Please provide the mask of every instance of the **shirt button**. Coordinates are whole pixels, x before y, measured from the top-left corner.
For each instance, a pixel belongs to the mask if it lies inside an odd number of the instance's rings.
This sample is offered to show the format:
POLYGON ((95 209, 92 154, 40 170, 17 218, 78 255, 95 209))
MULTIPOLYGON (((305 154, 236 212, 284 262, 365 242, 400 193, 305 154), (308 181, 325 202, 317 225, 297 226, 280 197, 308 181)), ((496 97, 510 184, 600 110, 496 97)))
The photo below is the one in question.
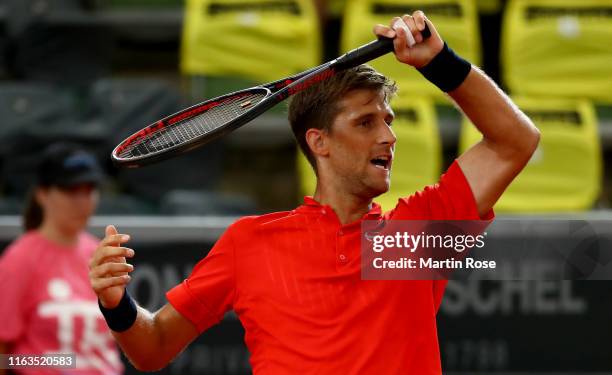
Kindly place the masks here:
POLYGON ((338 234, 342 236, 343 234, 344 236, 344 234, 343 230, 339 230, 338 234))
POLYGON ((326 214, 326 210, 325 209, 321 209, 321 212, 324 216, 326 214))
POLYGON ((343 262, 347 260, 347 258, 344 254, 340 254, 339 257, 340 261, 342 261, 343 262))

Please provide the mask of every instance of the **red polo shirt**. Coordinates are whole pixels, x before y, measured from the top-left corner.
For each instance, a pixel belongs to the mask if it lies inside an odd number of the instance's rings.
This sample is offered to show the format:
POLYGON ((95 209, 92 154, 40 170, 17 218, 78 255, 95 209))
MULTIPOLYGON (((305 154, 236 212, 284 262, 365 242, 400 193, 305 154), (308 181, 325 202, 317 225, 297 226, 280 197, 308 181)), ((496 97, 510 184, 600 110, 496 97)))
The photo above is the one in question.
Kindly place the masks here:
MULTIPOLYGON (((332 209, 306 197, 303 205, 292 211, 243 218, 231 225, 206 257, 196 265, 190 277, 167 293, 167 298, 174 308, 196 325, 201 332, 219 321, 228 310, 234 309, 245 329, 245 342, 251 354, 250 359, 254 374, 441 374, 441 369, 435 317, 442 298, 445 281, 363 281, 360 277, 360 221, 342 226, 332 209)), ((361 219, 400 219, 428 220, 479 219, 473 194, 456 160, 438 183, 399 201, 395 209, 383 214, 377 204, 361 219)))

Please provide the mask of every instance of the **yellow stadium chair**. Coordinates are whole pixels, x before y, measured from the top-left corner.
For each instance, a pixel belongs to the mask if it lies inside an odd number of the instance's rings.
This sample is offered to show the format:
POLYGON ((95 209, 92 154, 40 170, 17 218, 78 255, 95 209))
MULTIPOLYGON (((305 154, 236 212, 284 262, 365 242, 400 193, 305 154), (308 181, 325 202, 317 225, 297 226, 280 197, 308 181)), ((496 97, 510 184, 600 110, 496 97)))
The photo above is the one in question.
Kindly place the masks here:
POLYGON ((187 0, 182 42, 181 61, 181 70, 188 75, 217 77, 221 76, 238 77, 259 82, 272 81, 304 70, 320 63, 320 28, 317 14, 311 0, 291 0, 276 2, 261 0, 187 0))
POLYGON ((612 102, 612 12, 612 2, 608 0, 583 0, 579 1, 557 0, 510 0, 505 15, 502 30, 502 67, 505 82, 514 95, 541 96, 583 97, 605 102, 612 102))
MULTIPOLYGON (((497 212, 524 213, 541 213, 586 210, 592 208, 600 193, 602 181, 602 156, 596 114, 592 102, 585 100, 561 99, 541 99, 516 98, 515 102, 532 120, 541 132, 541 139, 538 148, 524 170, 512 183, 495 206, 497 212)), ((460 152, 464 152, 481 139, 481 135, 468 120, 464 120, 460 138, 460 152)))
POLYGON ((495 14, 501 12, 502 8, 502 4, 501 0, 476 0, 479 13, 484 14, 495 14))
MULTIPOLYGON (((379 23, 388 25, 392 17, 411 13, 416 10, 423 10, 432 21, 441 35, 454 50, 460 55, 476 65, 480 64, 481 51, 477 10, 475 0, 433 0, 427 1, 405 0, 355 0, 347 2, 341 39, 341 49, 347 51, 374 39, 372 31, 372 26, 379 23)), ((437 99, 444 100, 445 96, 437 87, 427 81, 414 69, 398 62, 391 53, 370 63, 375 68, 396 81, 402 91, 411 94, 433 96, 437 99)))
MULTIPOLYGON (((396 117, 393 123, 393 130, 396 134, 397 140, 391 176, 391 188, 387 193, 375 199, 386 210, 394 208, 399 198, 407 196, 438 180, 440 175, 442 153, 435 109, 431 99, 425 98, 417 98, 404 94, 394 98, 392 104, 396 117)), ((297 166, 301 190, 304 195, 311 195, 315 192, 316 181, 314 173, 305 157, 299 152, 297 159, 297 166)))
POLYGON ((347 2, 351 2, 348 0, 327 0, 326 2, 328 14, 333 17, 339 17, 342 15, 347 2))

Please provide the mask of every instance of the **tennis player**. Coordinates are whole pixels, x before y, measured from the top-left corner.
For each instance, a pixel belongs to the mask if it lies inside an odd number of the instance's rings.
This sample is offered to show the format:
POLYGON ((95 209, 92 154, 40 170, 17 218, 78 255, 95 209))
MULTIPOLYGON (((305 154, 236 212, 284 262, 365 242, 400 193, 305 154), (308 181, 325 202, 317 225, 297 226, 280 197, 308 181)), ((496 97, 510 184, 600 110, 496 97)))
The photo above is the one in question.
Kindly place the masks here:
POLYGON ((101 309, 117 341, 134 366, 141 370, 156 370, 165 366, 198 335, 216 323, 232 308, 245 328, 245 342, 251 354, 250 360, 254 374, 441 374, 441 366, 436 324, 436 316, 445 285, 444 281, 365 281, 360 279, 360 222, 365 219, 493 219, 492 208, 505 189, 527 163, 539 142, 539 133, 532 123, 484 73, 458 56, 446 45, 425 15, 419 11, 393 20, 390 27, 376 25, 375 34, 394 38, 395 55, 401 63, 417 68, 428 79, 448 94, 482 133, 483 139, 455 161, 437 183, 409 197, 400 198, 394 210, 384 213, 372 199, 388 190, 396 138, 391 127, 394 115, 389 103, 396 87, 386 78, 365 64, 344 72, 295 96, 289 107, 289 119, 298 142, 317 173, 317 186, 313 197, 305 197, 303 205, 291 211, 242 218, 228 228, 205 258, 199 262, 188 279, 166 293, 169 303, 154 313, 137 306, 125 289, 131 269, 123 257, 133 257, 134 250, 121 246, 130 238, 110 225, 91 262, 91 284, 99 298, 101 309), (433 35, 423 41, 425 21, 433 35))

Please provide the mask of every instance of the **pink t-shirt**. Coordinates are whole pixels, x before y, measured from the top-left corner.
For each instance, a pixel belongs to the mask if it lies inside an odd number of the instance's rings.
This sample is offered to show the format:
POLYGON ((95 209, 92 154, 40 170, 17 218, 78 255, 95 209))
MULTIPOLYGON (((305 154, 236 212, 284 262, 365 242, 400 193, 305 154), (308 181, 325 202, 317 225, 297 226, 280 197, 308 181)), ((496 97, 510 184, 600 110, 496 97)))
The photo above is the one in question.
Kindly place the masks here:
MULTIPOLYGON (((71 247, 61 246, 46 239, 37 231, 30 231, 21 236, 8 247, 0 258, 0 341, 10 344, 9 349, 12 354, 33 354, 76 353, 77 370, 70 370, 70 373, 87 374, 118 374, 124 371, 116 346, 97 305, 97 298, 90 286, 88 276, 88 262, 97 245, 97 239, 86 233, 80 234, 77 246, 71 247)), ((59 374, 67 370, 44 370, 39 368, 21 372, 41 374, 59 374)))

